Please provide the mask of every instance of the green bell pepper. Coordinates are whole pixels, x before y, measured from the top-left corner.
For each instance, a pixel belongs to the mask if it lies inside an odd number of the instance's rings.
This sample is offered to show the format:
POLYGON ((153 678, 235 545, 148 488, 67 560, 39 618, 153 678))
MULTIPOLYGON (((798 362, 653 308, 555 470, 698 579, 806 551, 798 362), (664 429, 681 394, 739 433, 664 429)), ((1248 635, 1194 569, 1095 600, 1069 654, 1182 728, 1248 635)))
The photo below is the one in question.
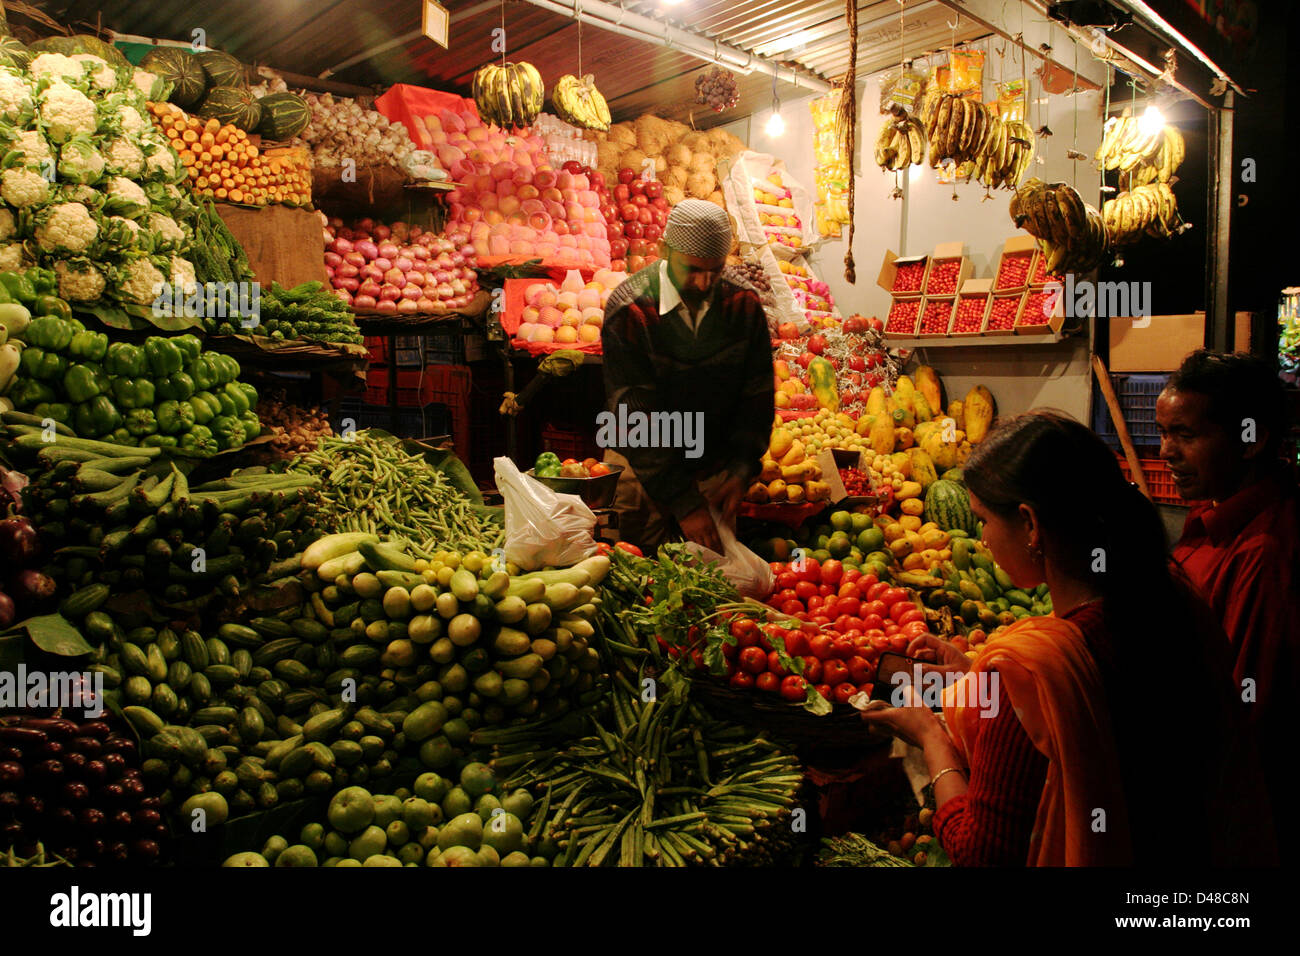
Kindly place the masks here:
POLYGON ((215 360, 215 356, 210 353, 202 354, 188 365, 187 372, 194 381, 197 390, 207 390, 219 384, 223 384, 220 378, 220 370, 215 360))
POLYGON ((561 462, 557 455, 551 452, 544 452, 539 455, 534 464, 533 471, 534 475, 540 477, 558 477, 561 469, 561 462))
POLYGON ((190 333, 174 337, 168 340, 181 351, 183 358, 183 365, 187 365, 199 358, 202 351, 202 341, 190 333))
POLYGON ((141 437, 156 433, 159 429, 154 412, 151 408, 136 408, 127 413, 125 424, 126 429, 132 436, 141 437))
POLYGON ((224 384, 236 380, 241 372, 236 360, 229 356, 218 353, 213 356, 218 372, 218 382, 224 384))
POLYGON ((195 382, 186 372, 178 371, 159 381, 157 385, 157 392, 160 398, 165 400, 172 399, 180 401, 188 400, 195 392, 195 382))
POLYGON ((76 403, 86 402, 101 394, 101 387, 92 368, 84 364, 75 364, 69 367, 62 380, 64 391, 71 402, 76 403))
POLYGON ((42 403, 53 403, 58 396, 50 386, 39 380, 26 377, 22 377, 12 383, 7 395, 17 409, 24 409, 42 403))
POLYGON ((31 321, 25 333, 28 344, 54 351, 64 351, 69 347, 76 332, 70 323, 61 318, 48 315, 41 315, 31 321))
POLYGON ((212 420, 210 427, 220 449, 224 450, 242 445, 244 441, 244 426, 238 418, 223 415, 217 417, 212 420))
POLYGON ((183 357, 181 351, 173 342, 166 338, 154 336, 147 339, 144 346, 145 357, 150 371, 156 376, 160 377, 170 375, 181 370, 183 362, 183 357))
POLYGON ((20 368, 23 375, 33 379, 55 381, 60 380, 67 369, 67 360, 62 356, 54 352, 38 347, 30 347, 23 350, 20 360, 20 368))
POLYGON ((196 424, 206 425, 215 417, 222 414, 222 409, 219 400, 209 391, 199 391, 189 399, 189 403, 194 410, 196 424))
POLYGON ((239 383, 231 382, 225 385, 221 394, 229 397, 234 407, 233 417, 241 415, 252 407, 246 392, 239 387, 239 383))
POLYGON ((105 360, 105 367, 111 375, 132 378, 146 374, 147 366, 143 350, 134 344, 117 342, 108 347, 105 360))
POLYGON ((0 284, 6 291, 13 301, 17 301, 26 305, 35 301, 38 294, 30 279, 26 276, 18 273, 0 273, 0 284))
POLYGON ((119 427, 106 437, 116 444, 134 446, 138 445, 139 439, 129 431, 128 427, 119 427))
POLYGON ((179 438, 179 447, 209 455, 217 453, 220 449, 219 442, 208 427, 201 425, 195 425, 179 438))
POLYGON ((73 411, 72 406, 66 403, 43 402, 33 407, 32 414, 41 419, 51 419, 62 424, 71 425, 73 418, 73 411))
POLYGON ((165 434, 178 434, 189 430, 195 423, 195 414, 193 409, 187 401, 167 400, 157 406, 155 413, 159 431, 165 434))
POLYGON ((121 409, 152 408, 155 403, 155 387, 152 381, 142 376, 137 378, 121 377, 113 379, 112 389, 115 402, 121 409))
POLYGON ((244 442, 251 441, 259 436, 261 432, 261 423, 259 417, 255 411, 250 410, 239 417, 244 429, 244 442))
POLYGON ((235 382, 234 384, 242 391, 247 400, 249 410, 255 410, 259 401, 259 397, 256 388, 250 384, 243 382, 235 382))
POLYGON ((37 295, 52 295, 57 294, 58 282, 58 276, 53 270, 39 267, 34 267, 26 271, 25 276, 37 295))
POLYGON ((139 441, 140 447, 174 448, 178 446, 178 440, 176 436, 159 434, 153 434, 141 438, 139 441))
POLYGON ((75 359, 100 362, 105 359, 108 347, 108 339, 106 334, 88 331, 80 331, 75 333, 69 347, 69 353, 75 359))
POLYGON ((56 295, 41 294, 37 289, 38 294, 34 302, 33 311, 43 315, 50 315, 68 321, 74 321, 70 305, 56 295))
POLYGON ((75 430, 80 437, 96 438, 109 434, 122 425, 123 419, 121 414, 108 396, 100 395, 77 405, 75 411, 75 430))

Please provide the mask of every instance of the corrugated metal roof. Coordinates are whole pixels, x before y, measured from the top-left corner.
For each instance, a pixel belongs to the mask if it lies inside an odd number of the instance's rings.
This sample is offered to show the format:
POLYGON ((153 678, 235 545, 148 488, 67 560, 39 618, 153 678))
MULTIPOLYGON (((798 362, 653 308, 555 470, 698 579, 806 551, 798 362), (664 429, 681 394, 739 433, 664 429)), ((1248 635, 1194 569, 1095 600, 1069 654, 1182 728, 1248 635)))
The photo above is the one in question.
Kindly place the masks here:
MULTIPOLYGON (((246 60, 314 77, 420 28, 421 4, 413 0, 206 0, 200 5, 191 0, 50 0, 39 5, 61 22, 98 22, 118 32, 188 41, 196 28, 204 31, 206 43, 246 60)), ((686 0, 671 7, 641 0, 625 4, 627 10, 687 28, 727 45, 750 51, 833 82, 848 68, 848 39, 843 4, 832 0, 686 0)), ((772 79, 763 73, 736 74, 741 99, 737 108, 719 115, 694 103, 694 80, 709 64, 685 53, 588 26, 582 28, 582 71, 593 73, 617 120, 652 110, 706 128, 770 106, 772 79)), ((453 15, 449 51, 418 35, 332 74, 337 81, 380 87, 406 81, 466 93, 474 70, 493 59, 492 30, 502 24, 502 12, 473 0, 443 0, 453 15)), ((572 19, 514 0, 504 5, 509 58, 533 61, 549 85, 564 73, 577 72, 578 27, 572 19)), ((874 0, 858 4, 860 27, 858 69, 860 77, 899 62, 898 0, 874 0)), ((954 37, 946 22, 953 14, 937 0, 915 0, 904 7, 904 27, 909 55, 948 44, 954 37)), ((965 19, 955 38, 967 41, 983 34, 982 29, 965 19)), ((806 94, 783 76, 776 86, 782 99, 806 94)))

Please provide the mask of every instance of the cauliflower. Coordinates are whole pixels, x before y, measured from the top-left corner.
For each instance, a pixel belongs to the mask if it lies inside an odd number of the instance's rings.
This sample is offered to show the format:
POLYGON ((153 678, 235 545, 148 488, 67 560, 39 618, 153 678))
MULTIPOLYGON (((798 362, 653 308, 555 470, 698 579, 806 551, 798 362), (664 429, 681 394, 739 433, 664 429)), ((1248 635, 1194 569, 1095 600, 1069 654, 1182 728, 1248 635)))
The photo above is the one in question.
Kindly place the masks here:
POLYGON ((60 176, 75 183, 95 183, 103 176, 105 168, 105 160, 88 137, 74 137, 61 147, 58 171, 60 176))
POLYGON ((48 142, 39 130, 26 130, 20 134, 14 142, 12 148, 23 153, 25 161, 23 165, 36 166, 43 166, 53 160, 53 153, 48 142))
POLYGON ((8 240, 14 236, 17 230, 16 222, 12 211, 6 208, 0 207, 0 240, 8 240))
POLYGON ((0 116, 7 120, 18 120, 33 108, 32 90, 28 82, 23 76, 9 70, 0 70, 0 116))
POLYGON ((150 213, 147 217, 146 222, 147 228, 154 234, 156 247, 162 249, 178 248, 183 245, 186 239, 186 233, 176 221, 169 216, 159 213, 150 213))
POLYGON ((45 212, 43 221, 36 227, 35 236, 41 247, 48 251, 63 251, 77 253, 85 251, 98 236, 98 225, 85 206, 78 203, 51 205, 45 212))
POLYGON ((111 216, 105 218, 102 224, 103 228, 102 233, 105 246, 117 252, 124 252, 130 250, 149 251, 149 244, 143 241, 144 235, 139 224, 132 220, 118 216, 111 216))
POLYGON ((146 125, 139 112, 132 106, 123 106, 118 115, 123 133, 128 134, 140 134, 144 132, 146 125))
POLYGON ((80 203, 90 208, 97 209, 101 208, 104 202, 104 196, 93 187, 83 184, 65 184, 57 187, 55 191, 55 199, 60 202, 67 202, 80 203))
POLYGON ((40 114, 52 142, 61 143, 78 134, 94 134, 97 126, 97 117, 94 103, 82 93, 60 80, 54 80, 41 96, 40 114))
POLYGON ((168 95, 167 84, 162 78, 153 73, 135 68, 132 79, 132 84, 149 102, 161 102, 166 100, 168 95))
POLYGON ((104 209, 108 214, 119 214, 135 219, 149 210, 149 200, 141 186, 127 178, 115 176, 109 182, 104 209))
POLYGON ((0 243, 0 271, 7 272, 17 272, 25 270, 31 264, 27 257, 24 245, 18 242, 0 243))
POLYGON ((111 173, 133 179, 137 179, 142 175, 144 168, 144 156, 140 149, 132 142, 124 138, 114 138, 108 142, 103 152, 106 166, 111 173))
POLYGON ((194 265, 186 259, 173 253, 170 260, 170 268, 172 284, 187 289, 198 284, 194 265))
POLYGON ((151 180, 158 180, 165 181, 174 179, 177 174, 177 166, 176 155, 169 146, 164 145, 145 157, 145 178, 151 180))
POLYGON ((11 206, 18 208, 41 204, 48 200, 50 193, 50 183, 38 172, 20 167, 15 167, 5 171, 0 179, 0 196, 11 206))
POLYGON ((77 259, 71 261, 57 260, 53 267, 58 279, 59 297, 71 301, 88 301, 98 299, 102 294, 106 285, 106 279, 103 272, 87 259, 77 259))
POLYGON ((73 58, 62 54, 54 53, 42 53, 32 59, 29 66, 29 71, 37 80, 46 79, 56 80, 61 79, 79 80, 86 74, 83 66, 73 58))
POLYGON ((116 88, 118 80, 117 75, 113 67, 100 57, 90 54, 74 54, 70 58, 85 70, 93 87, 100 90, 111 91, 116 88))
POLYGON ((166 281, 162 273, 143 256, 131 260, 119 270, 117 291, 123 300, 143 304, 152 303, 156 297, 159 289, 166 281))

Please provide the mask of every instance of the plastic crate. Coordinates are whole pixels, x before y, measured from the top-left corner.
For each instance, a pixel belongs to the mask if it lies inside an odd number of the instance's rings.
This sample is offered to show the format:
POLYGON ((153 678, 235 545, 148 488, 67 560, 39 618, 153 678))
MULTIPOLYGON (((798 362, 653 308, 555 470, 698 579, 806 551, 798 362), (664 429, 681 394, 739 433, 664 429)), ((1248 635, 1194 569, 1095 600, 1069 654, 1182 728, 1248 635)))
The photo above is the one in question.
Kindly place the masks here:
POLYGON ((463 365, 465 361, 465 334, 458 324, 448 323, 446 328, 435 326, 422 336, 425 361, 426 365, 463 365))
POLYGON ((420 348, 398 348, 396 351, 396 359, 394 364, 399 367, 420 367, 422 363, 421 352, 420 348))
MULTIPOLYGON (((1168 381, 1169 374, 1112 374, 1111 379, 1133 445, 1144 448, 1158 448, 1160 440, 1155 418, 1156 400, 1168 381)), ((1114 450, 1119 451, 1121 447, 1118 435, 1110 416, 1110 412, 1099 387, 1093 383, 1093 431, 1114 450)))
POLYGON ((465 462, 470 461, 470 410, 471 372, 468 367, 452 365, 429 366, 425 371, 421 394, 424 401, 446 409, 449 423, 448 433, 452 435, 457 455, 465 462))
POLYGON ((542 429, 541 436, 543 450, 553 452, 562 460, 572 458, 580 461, 589 457, 602 458, 602 453, 596 444, 594 434, 588 435, 579 431, 548 424, 542 429))
POLYGON ((451 434, 453 425, 450 414, 444 406, 437 404, 411 408, 399 408, 395 427, 393 423, 391 408, 384 406, 347 400, 340 404, 340 418, 345 421, 350 419, 355 429, 379 428, 403 438, 426 438, 439 437, 451 434))
MULTIPOLYGON (((1168 463, 1161 459, 1139 458, 1139 463, 1152 500, 1158 503, 1183 505, 1187 503, 1178 493, 1176 484, 1168 463)), ((1133 477, 1126 458, 1120 454, 1118 458, 1121 470, 1127 480, 1132 481, 1133 477)))
POLYGON ((387 338, 384 336, 364 336, 364 344, 367 349, 370 363, 375 364, 385 364, 387 361, 387 338))
MULTIPOLYGON (((397 371, 397 404, 401 407, 418 407, 426 404, 428 400, 422 396, 422 372, 416 371, 397 371)), ((365 393, 365 401, 369 404, 386 406, 390 404, 389 391, 390 369, 383 367, 369 369, 367 373, 367 385, 365 393)))

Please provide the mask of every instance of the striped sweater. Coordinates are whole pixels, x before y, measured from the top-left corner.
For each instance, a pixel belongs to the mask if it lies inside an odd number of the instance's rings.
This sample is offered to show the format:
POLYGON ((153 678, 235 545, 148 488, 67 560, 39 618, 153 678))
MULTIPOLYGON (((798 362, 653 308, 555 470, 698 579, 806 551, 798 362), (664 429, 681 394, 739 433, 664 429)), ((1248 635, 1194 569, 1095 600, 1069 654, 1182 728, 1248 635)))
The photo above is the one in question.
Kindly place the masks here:
POLYGON ((767 321, 758 295, 742 277, 725 270, 715 289, 710 307, 694 333, 677 313, 659 314, 660 270, 657 262, 631 276, 611 294, 606 305, 602 341, 607 408, 615 417, 638 413, 680 413, 684 421, 703 426, 695 447, 647 447, 629 428, 615 448, 627 458, 647 494, 663 512, 680 519, 706 503, 695 483, 723 471, 747 481, 758 473, 760 457, 768 446, 774 410, 773 366, 767 321))

